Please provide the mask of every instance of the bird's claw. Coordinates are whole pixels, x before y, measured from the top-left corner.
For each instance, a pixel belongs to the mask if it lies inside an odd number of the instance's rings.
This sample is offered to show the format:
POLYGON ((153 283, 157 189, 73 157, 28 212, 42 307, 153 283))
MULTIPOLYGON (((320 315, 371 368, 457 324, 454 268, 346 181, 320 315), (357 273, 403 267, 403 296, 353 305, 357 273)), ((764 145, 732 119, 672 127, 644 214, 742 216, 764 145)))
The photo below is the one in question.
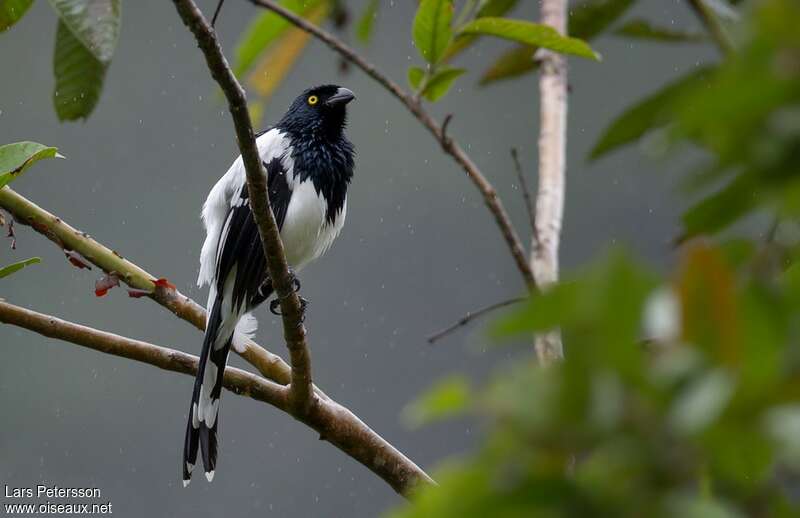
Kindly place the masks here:
POLYGON ((271 301, 270 300, 269 309, 272 314, 277 316, 281 316, 281 314, 278 310, 280 303, 279 299, 276 298, 271 301))
POLYGON ((292 280, 292 287, 294 291, 294 292, 298 292, 301 288, 301 284, 295 272, 292 268, 289 268, 289 275, 291 276, 292 280))
MULTIPOLYGON (((269 309, 271 313, 277 316, 282 316, 279 310, 280 303, 280 299, 275 298, 271 301, 269 305, 269 309)), ((300 322, 304 322, 306 309, 309 304, 308 300, 302 297, 299 297, 300 305, 300 311, 301 313, 300 322)))

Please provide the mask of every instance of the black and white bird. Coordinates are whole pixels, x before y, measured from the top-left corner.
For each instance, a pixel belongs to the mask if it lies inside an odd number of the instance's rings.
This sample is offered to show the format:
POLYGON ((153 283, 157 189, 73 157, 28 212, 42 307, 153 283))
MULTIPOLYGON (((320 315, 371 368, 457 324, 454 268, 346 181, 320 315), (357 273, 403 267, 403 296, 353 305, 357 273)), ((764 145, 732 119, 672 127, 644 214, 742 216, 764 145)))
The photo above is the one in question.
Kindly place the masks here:
MULTIPOLYGON (((218 448, 219 405, 224 371, 231 346, 239 350, 256 329, 256 321, 250 312, 272 295, 259 234, 250 207, 243 163, 241 155, 211 190, 203 207, 202 216, 207 235, 201 253, 198 286, 209 284, 208 319, 188 417, 183 456, 183 484, 188 485, 200 449, 207 480, 211 481, 214 477, 218 448)), ((350 90, 333 85, 324 85, 307 90, 294 100, 279 123, 256 136, 256 143, 268 177, 268 197, 283 243, 288 264, 296 271, 322 255, 329 248, 344 224, 347 206, 346 194, 354 170, 354 148, 345 135, 346 105, 355 98, 350 90)))

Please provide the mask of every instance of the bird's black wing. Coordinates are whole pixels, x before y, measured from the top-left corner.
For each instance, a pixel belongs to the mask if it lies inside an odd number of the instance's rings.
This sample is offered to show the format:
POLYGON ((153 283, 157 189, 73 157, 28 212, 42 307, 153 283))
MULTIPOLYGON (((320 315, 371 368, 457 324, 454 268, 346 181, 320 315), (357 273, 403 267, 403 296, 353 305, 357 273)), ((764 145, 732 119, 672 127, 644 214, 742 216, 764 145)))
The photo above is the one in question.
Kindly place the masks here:
MULTIPOLYGON (((269 294, 260 293, 259 289, 267 277, 266 263, 258 230, 250 208, 249 194, 245 183, 232 201, 220 239, 217 261, 217 293, 224 294, 223 288, 230 272, 236 269, 234 284, 231 294, 234 308, 245 302, 248 308, 254 306, 253 301, 262 302, 269 294)), ((287 172, 279 158, 275 158, 264 164, 268 177, 268 194, 270 203, 278 228, 282 229, 291 196, 286 176, 287 172)))

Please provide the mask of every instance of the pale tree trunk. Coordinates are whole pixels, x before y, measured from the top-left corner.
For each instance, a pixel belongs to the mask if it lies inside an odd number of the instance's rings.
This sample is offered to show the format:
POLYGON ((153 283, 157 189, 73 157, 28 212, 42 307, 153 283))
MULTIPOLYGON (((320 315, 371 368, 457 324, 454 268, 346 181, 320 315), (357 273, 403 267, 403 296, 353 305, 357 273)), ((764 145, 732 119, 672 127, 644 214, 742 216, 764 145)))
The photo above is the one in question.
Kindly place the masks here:
MULTIPOLYGON (((541 49, 537 55, 540 62, 539 82, 540 98, 540 131, 538 144, 539 162, 538 172, 539 178, 535 220, 536 225, 531 247, 531 266, 537 286, 544 290, 558 280, 558 252, 563 213, 566 157, 567 93, 567 69, 565 56, 541 49)), ((541 363, 548 364, 563 358, 563 352, 560 331, 555 330, 535 336, 536 355, 541 363)), ((567 20, 567 0, 540 0, 541 22, 553 27, 562 34, 566 34, 567 20)))

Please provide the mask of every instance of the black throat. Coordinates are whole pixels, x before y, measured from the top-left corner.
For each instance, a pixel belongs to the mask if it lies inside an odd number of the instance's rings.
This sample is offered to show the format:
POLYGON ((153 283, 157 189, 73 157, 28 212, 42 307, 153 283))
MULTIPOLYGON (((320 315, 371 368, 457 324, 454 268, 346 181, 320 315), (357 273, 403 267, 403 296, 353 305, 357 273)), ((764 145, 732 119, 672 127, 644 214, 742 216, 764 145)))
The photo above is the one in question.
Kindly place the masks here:
POLYGON ((307 125, 300 127, 281 121, 276 128, 289 137, 294 168, 295 181, 301 182, 311 179, 317 194, 321 194, 327 202, 326 222, 332 223, 342 210, 346 197, 347 189, 353 175, 354 165, 354 147, 344 135, 343 126, 336 128, 312 128, 307 125))

